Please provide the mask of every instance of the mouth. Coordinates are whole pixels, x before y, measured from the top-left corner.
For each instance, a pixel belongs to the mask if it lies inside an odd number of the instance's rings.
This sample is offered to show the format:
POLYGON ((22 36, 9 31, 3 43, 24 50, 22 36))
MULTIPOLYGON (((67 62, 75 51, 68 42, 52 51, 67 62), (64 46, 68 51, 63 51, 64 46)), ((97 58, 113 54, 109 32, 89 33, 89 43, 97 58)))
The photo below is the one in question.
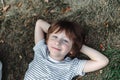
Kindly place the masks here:
POLYGON ((61 49, 54 47, 51 48, 58 51, 61 51, 61 49))

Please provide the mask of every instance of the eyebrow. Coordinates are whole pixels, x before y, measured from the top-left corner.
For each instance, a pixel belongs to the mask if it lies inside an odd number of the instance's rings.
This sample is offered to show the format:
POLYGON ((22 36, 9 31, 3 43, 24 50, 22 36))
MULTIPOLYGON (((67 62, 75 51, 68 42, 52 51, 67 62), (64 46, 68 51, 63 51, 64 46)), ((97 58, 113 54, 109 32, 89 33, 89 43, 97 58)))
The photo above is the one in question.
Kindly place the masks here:
MULTIPOLYGON (((64 36, 63 39, 70 41, 71 41, 69 37, 68 38, 66 34, 65 38, 64 36)), ((56 35, 58 33, 52 33, 52 35, 56 35)))

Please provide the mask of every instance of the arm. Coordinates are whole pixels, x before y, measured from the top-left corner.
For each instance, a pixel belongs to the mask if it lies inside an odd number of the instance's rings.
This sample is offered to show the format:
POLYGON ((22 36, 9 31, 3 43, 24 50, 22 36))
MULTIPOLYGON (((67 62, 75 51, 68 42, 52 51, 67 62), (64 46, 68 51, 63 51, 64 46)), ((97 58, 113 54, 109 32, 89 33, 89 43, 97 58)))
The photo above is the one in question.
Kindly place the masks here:
POLYGON ((42 39, 44 39, 44 32, 47 33, 48 29, 50 26, 50 24, 40 19, 38 20, 37 21, 35 27, 35 32, 34 37, 35 35, 34 40, 35 38, 35 44, 42 39))
POLYGON ((84 54, 88 56, 91 60, 88 60, 84 68, 83 72, 90 72, 100 69, 104 67, 108 64, 109 61, 107 57, 106 57, 102 54, 94 49, 91 48, 85 45, 83 45, 80 51, 84 54))

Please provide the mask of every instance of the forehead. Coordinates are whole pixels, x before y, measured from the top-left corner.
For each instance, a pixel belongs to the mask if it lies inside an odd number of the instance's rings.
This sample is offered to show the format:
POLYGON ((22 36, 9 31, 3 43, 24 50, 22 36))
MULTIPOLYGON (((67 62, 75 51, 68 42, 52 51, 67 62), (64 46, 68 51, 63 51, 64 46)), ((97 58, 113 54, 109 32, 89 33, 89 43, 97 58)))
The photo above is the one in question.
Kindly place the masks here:
POLYGON ((65 30, 61 31, 56 31, 56 30, 50 34, 54 34, 64 38, 68 38, 69 40, 69 36, 67 36, 65 30))

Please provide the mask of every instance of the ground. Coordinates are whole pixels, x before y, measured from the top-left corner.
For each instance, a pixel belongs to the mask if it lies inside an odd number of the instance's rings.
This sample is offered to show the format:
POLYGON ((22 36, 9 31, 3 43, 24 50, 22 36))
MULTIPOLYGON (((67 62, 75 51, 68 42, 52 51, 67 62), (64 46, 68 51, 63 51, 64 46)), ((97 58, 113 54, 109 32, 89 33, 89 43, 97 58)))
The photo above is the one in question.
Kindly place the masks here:
POLYGON ((34 39, 34 28, 36 20, 41 18, 51 23, 52 22, 63 18, 78 22, 78 23, 83 24, 82 25, 86 32, 86 44, 89 46, 94 48, 98 50, 107 56, 110 60, 110 62, 108 66, 102 69, 95 72, 89 73, 88 73, 83 77, 78 80, 120 80, 120 75, 119 77, 120 71, 120 65, 119 67, 120 61, 119 59, 120 55, 120 0, 1 0, 0 5, 0 59, 3 63, 3 80, 23 80, 24 75, 26 70, 27 70, 29 62, 33 59, 34 51, 33 53, 34 39))

